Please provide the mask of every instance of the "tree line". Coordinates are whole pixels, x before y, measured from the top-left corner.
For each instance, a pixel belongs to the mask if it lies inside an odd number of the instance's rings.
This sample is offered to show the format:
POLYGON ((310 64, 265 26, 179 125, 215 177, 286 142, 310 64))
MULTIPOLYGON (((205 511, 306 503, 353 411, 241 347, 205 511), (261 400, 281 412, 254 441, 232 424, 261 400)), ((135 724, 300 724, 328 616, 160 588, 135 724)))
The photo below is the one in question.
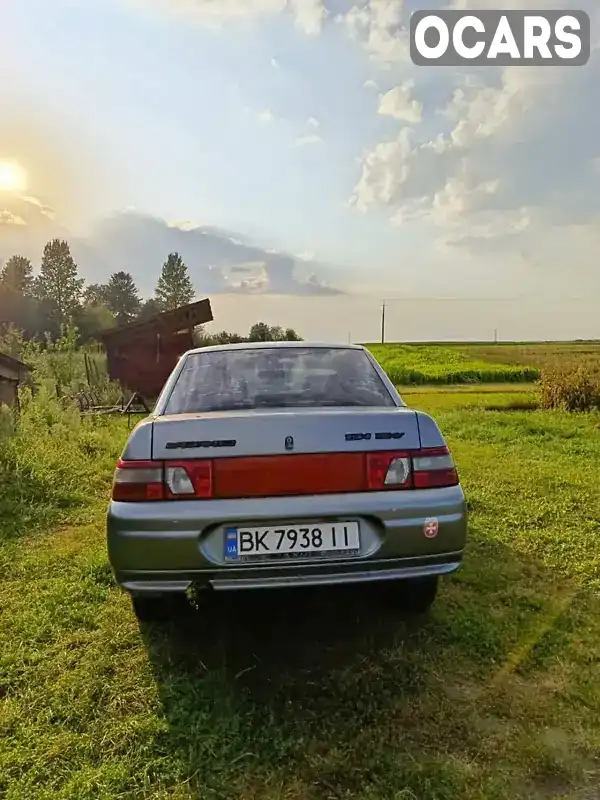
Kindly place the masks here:
POLYGON ((126 324, 191 302, 195 294, 186 266, 179 254, 171 253, 163 265, 154 296, 144 302, 130 273, 123 271, 114 272, 106 284, 93 283, 86 286, 71 253, 68 242, 55 238, 45 245, 38 274, 34 276, 34 269, 30 260, 16 253, 6 261, 0 271, 0 323, 12 324, 23 330, 29 339, 48 332, 55 339, 66 324, 74 324, 80 332, 81 337, 85 340, 112 326, 126 324))
MULTIPOLYGON (((185 263, 177 252, 170 253, 164 263, 152 297, 143 301, 131 274, 124 271, 113 272, 106 284, 92 283, 86 285, 72 256, 68 242, 57 238, 50 241, 44 247, 39 271, 36 275, 31 261, 20 254, 12 255, 0 269, 0 327, 14 326, 22 331, 25 339, 51 338, 57 339, 66 326, 75 326, 81 343, 94 339, 103 331, 112 327, 150 318, 160 312, 174 309, 192 302, 195 296, 195 291, 185 263)), ((199 333, 204 344, 243 341, 270 341, 278 339, 300 340, 293 329, 284 330, 278 326, 271 327, 262 322, 252 326, 248 338, 224 331, 209 337, 199 333)))

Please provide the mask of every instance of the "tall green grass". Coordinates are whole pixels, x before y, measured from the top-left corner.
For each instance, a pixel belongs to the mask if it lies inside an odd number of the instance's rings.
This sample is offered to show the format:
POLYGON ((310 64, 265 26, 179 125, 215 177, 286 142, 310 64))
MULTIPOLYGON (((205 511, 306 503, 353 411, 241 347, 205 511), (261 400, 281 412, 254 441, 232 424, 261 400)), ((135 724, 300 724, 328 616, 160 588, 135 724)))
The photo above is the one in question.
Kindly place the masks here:
POLYGON ((531 382, 539 379, 539 370, 530 366, 523 366, 489 362, 477 359, 458 347, 446 347, 434 345, 411 345, 392 343, 388 344, 370 344, 366 345, 395 384, 402 385, 481 383, 516 382, 531 382))
POLYGON ((73 408, 65 408, 43 385, 34 399, 28 392, 22 392, 21 412, 18 421, 6 408, 0 416, 0 541, 10 539, 16 534, 47 525, 60 524, 78 512, 88 510, 95 500, 101 501, 108 497, 113 469, 127 433, 127 422, 123 419, 92 415, 82 416, 73 408))

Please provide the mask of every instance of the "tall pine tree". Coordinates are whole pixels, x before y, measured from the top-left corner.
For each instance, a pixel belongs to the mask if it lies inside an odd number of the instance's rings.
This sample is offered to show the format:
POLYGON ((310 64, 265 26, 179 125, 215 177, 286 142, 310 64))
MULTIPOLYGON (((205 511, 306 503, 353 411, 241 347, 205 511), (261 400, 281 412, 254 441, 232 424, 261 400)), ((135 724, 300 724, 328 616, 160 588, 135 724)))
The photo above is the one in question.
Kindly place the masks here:
POLYGON ((43 254, 40 272, 35 282, 35 293, 39 301, 50 328, 51 333, 56 334, 60 333, 61 326, 71 321, 79 309, 84 281, 78 277, 77 267, 71 255, 69 246, 67 242, 59 239, 54 239, 46 244, 43 254))
POLYGON ((161 310, 172 310, 180 306, 188 304, 192 301, 195 295, 195 291, 187 271, 187 267, 178 253, 171 253, 163 265, 161 274, 157 284, 155 294, 156 300, 161 310))
POLYGON ((115 317, 116 322, 120 325, 130 323, 138 314, 141 307, 141 302, 137 288, 130 273, 120 271, 112 274, 108 283, 103 289, 105 304, 115 317))
POLYGON ((5 289, 16 292, 24 296, 30 296, 33 288, 33 270, 31 262, 25 257, 18 255, 13 255, 5 263, 0 272, 0 286, 5 289))
POLYGON ((18 255, 12 255, 0 269, 0 327, 4 328, 11 325, 22 331, 28 338, 36 334, 39 323, 39 312, 38 305, 32 296, 33 282, 33 269, 30 261, 25 257, 18 255))

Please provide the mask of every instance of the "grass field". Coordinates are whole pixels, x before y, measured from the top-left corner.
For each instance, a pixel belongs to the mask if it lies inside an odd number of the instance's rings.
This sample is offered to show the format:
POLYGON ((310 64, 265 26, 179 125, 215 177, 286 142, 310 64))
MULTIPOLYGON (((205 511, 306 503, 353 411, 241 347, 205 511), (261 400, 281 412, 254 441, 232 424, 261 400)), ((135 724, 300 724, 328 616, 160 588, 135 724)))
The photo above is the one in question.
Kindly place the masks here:
POLYGON ((600 343, 559 343, 507 344, 470 344, 466 343, 446 344, 402 344, 396 343, 367 345, 396 384, 413 385, 428 384, 432 385, 447 384, 530 382, 537 380, 542 368, 558 363, 563 364, 583 363, 594 370, 600 370, 600 343))
POLYGON ((544 366, 559 363, 571 363, 575 362, 586 365, 594 370, 600 369, 600 342, 554 342, 552 343, 504 343, 492 345, 466 345, 466 352, 475 357, 491 363, 502 362, 511 365, 530 366, 538 369, 544 366))
POLYGON ((491 800, 553 798, 588 800, 598 797, 600 781, 600 551, 599 416, 525 411, 488 411, 485 406, 512 405, 520 392, 504 393, 491 391, 403 391, 407 402, 436 414, 454 451, 471 508, 470 540, 464 568, 444 585, 430 618, 417 624, 402 620, 377 591, 359 589, 214 598, 202 612, 165 631, 137 624, 126 597, 114 588, 105 555, 103 515, 114 462, 126 434, 125 422, 59 413, 50 400, 25 409, 21 435, 0 443, 0 571, 0 797, 12 800, 116 800, 120 798, 235 800, 491 800))

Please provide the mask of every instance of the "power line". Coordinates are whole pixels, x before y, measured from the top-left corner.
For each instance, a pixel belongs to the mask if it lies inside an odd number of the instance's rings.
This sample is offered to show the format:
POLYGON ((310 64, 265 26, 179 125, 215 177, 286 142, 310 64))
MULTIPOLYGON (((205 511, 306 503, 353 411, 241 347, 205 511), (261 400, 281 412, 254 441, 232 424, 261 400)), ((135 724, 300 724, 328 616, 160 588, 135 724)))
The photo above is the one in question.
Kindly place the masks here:
MULTIPOLYGON (((522 295, 513 297, 413 297, 386 298, 381 301, 381 343, 385 344, 386 307, 388 303, 403 302, 407 303, 416 302, 435 302, 454 303, 475 302, 479 303, 490 302, 507 302, 507 303, 519 301, 531 302, 531 299, 522 295)), ((561 306, 566 302, 589 300, 589 298, 574 297, 560 298, 561 306)), ((537 299, 547 305, 549 299, 541 297, 537 299)), ((495 329, 494 336, 494 340, 497 341, 497 332, 495 329)))
POLYGON ((511 297, 443 297, 427 296, 421 297, 409 296, 394 298, 387 298, 384 302, 388 303, 395 302, 496 302, 513 302, 517 301, 536 302, 541 302, 545 304, 552 302, 562 303, 565 301, 590 301, 590 297, 581 297, 573 296, 550 298, 541 296, 536 298, 532 298, 525 295, 511 297))

